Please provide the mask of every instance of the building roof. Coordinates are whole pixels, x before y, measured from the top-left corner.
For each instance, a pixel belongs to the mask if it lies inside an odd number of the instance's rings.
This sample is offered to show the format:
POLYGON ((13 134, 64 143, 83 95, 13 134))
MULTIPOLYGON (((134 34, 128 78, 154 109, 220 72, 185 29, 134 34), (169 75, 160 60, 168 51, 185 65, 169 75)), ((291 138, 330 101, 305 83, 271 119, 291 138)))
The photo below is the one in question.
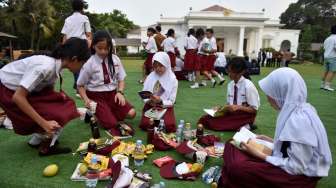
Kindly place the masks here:
POLYGON ((13 38, 18 38, 16 36, 12 35, 6 33, 0 32, 0 37, 13 38))
POLYGON ((120 38, 115 38, 116 44, 116 46, 141 46, 141 39, 136 39, 120 38))
POLYGON ((215 5, 211 6, 207 8, 200 10, 203 11, 213 11, 220 12, 227 11, 231 11, 234 12, 232 11, 234 10, 228 9, 219 5, 215 5))

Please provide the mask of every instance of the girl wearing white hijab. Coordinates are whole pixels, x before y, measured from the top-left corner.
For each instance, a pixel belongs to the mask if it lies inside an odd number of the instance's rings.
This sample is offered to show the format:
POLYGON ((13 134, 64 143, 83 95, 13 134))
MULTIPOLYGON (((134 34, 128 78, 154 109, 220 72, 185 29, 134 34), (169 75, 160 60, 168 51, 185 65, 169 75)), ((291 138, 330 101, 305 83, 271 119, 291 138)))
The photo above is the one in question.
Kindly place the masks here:
MULTIPOLYGON (((143 113, 151 108, 155 107, 159 107, 168 108, 163 118, 165 123, 166 131, 169 132, 175 132, 176 130, 175 116, 174 113, 173 106, 175 102, 178 86, 178 82, 171 68, 170 58, 166 52, 157 52, 153 58, 153 67, 154 71, 146 78, 144 85, 143 91, 149 91, 153 93, 153 96, 149 99, 144 99, 145 105, 143 111, 143 113)), ((146 131, 149 125, 149 119, 143 115, 141 120, 140 127, 141 128, 146 131)))
POLYGON ((307 103, 307 89, 304 81, 296 70, 289 68, 281 68, 274 71, 258 83, 267 96, 268 100, 272 107, 279 111, 276 127, 274 139, 268 137, 260 134, 257 138, 273 142, 274 146, 273 152, 270 156, 258 151, 245 143, 242 143, 242 147, 245 153, 238 150, 230 144, 226 145, 224 153, 224 161, 225 165, 222 171, 221 186, 230 187, 284 187, 288 188, 295 187, 315 187, 319 179, 328 175, 329 170, 332 163, 332 159, 327 136, 325 129, 314 107, 307 103))

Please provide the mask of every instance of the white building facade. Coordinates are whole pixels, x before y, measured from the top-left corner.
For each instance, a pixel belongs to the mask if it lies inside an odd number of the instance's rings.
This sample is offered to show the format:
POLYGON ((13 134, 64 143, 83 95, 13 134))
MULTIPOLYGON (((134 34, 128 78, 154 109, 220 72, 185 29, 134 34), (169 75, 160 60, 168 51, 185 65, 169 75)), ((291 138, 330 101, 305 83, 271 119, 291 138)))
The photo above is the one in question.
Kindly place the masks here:
MULTIPOLYGON (((250 54, 254 52, 257 53, 260 48, 273 48, 279 51, 288 49, 293 53, 297 54, 298 43, 299 39, 300 30, 279 29, 284 25, 277 20, 271 20, 265 17, 264 12, 236 12, 217 5, 198 11, 190 11, 186 16, 179 18, 162 17, 158 22, 162 28, 162 33, 166 33, 169 28, 174 29, 178 48, 184 55, 184 43, 189 28, 212 28, 214 31, 216 39, 224 41, 224 51, 227 55, 230 52, 239 56, 243 56, 245 53, 250 54)), ((142 28, 139 34, 141 36, 141 40, 146 40, 146 28, 142 28)))

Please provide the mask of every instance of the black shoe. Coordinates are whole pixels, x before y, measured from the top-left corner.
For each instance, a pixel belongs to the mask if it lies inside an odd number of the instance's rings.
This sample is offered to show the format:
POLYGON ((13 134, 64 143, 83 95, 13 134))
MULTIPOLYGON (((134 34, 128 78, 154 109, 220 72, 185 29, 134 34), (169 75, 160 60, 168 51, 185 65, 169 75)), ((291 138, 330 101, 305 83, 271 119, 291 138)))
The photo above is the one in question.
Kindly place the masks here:
POLYGON ((72 152, 71 148, 65 147, 58 147, 54 145, 54 146, 46 148, 41 148, 40 146, 39 155, 42 156, 47 156, 61 154, 65 154, 70 153, 72 152))
POLYGON ((217 81, 216 81, 212 83, 212 88, 216 88, 215 87, 217 83, 217 81))
MULTIPOLYGON (((36 149, 40 147, 41 144, 33 145, 28 142, 29 143, 27 143, 29 147, 36 149)), ((57 140, 56 139, 54 146, 59 145, 59 141, 57 140)))
POLYGON ((226 80, 223 80, 219 82, 219 85, 223 85, 225 81, 226 80))
POLYGON ((87 111, 85 115, 84 122, 86 123, 90 123, 92 116, 92 114, 87 111))

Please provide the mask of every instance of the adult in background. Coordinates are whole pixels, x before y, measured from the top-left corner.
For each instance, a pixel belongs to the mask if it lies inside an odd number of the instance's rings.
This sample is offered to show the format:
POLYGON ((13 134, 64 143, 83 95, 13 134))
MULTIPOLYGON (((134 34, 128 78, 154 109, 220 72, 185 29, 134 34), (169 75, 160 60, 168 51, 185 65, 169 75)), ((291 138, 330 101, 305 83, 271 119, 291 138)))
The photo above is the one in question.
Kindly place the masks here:
POLYGON ((324 51, 325 49, 324 55, 325 71, 322 77, 321 87, 319 88, 329 91, 333 91, 335 90, 331 87, 331 83, 335 75, 336 69, 336 25, 333 25, 331 29, 331 34, 324 42, 324 51))
POLYGON ((288 67, 290 62, 291 62, 293 56, 295 56, 295 54, 291 52, 290 53, 290 49, 286 49, 288 50, 282 52, 282 66, 288 67))
MULTIPOLYGON (((92 36, 90 23, 88 18, 84 13, 84 4, 85 4, 83 0, 72 0, 72 4, 73 14, 65 19, 65 22, 61 32, 63 35, 62 43, 64 44, 67 39, 74 37, 82 39, 86 39, 88 42, 89 47, 91 46, 92 36)), ((77 90, 77 86, 76 83, 79 75, 79 71, 78 73, 73 73, 74 77, 74 83, 73 88, 76 89, 76 97, 80 97, 77 90)))
POLYGON ((155 32, 156 30, 154 37, 158 51, 164 51, 164 50, 163 46, 161 46, 163 41, 166 39, 166 36, 162 34, 161 33, 161 26, 159 25, 158 24, 155 28, 155 32))

